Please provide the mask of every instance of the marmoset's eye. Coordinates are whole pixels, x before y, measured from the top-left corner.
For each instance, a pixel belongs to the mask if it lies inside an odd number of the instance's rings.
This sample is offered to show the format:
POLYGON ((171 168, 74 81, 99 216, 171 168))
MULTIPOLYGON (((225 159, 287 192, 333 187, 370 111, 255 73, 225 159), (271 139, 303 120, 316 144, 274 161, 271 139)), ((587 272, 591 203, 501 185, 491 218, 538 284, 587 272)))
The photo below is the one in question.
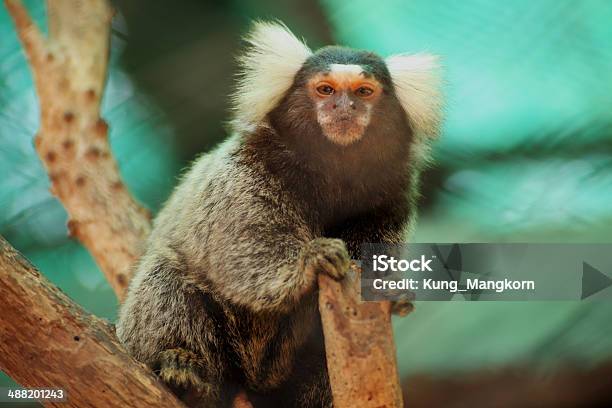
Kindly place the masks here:
POLYGON ((327 84, 325 84, 318 86, 316 89, 317 93, 322 96, 328 96, 332 95, 335 91, 334 88, 327 84))
POLYGON ((356 95, 362 97, 366 97, 371 96, 374 92, 375 91, 371 88, 364 86, 360 86, 362 87, 357 88, 355 92, 356 95))

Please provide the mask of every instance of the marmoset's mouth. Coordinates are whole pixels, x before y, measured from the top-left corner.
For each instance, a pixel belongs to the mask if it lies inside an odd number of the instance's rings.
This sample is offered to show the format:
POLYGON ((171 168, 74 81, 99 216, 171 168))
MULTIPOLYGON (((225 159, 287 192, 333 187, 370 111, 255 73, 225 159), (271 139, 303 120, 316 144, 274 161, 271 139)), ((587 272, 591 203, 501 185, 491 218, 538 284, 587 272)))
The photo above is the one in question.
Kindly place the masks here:
POLYGON ((338 145, 347 146, 359 140, 363 134, 364 128, 355 123, 355 121, 349 116, 339 116, 326 124, 322 124, 323 132, 328 139, 338 145))

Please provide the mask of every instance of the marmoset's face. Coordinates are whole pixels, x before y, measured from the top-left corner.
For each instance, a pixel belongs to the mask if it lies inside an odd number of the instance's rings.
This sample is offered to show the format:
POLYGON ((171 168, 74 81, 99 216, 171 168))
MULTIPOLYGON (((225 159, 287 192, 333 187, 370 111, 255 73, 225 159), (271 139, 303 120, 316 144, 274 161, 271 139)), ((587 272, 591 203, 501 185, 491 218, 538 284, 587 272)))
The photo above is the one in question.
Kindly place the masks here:
POLYGON ((382 95, 382 86, 373 75, 366 72, 361 65, 353 64, 330 64, 329 69, 313 75, 307 82, 308 94, 313 101, 316 111, 317 120, 322 129, 324 134, 330 141, 343 146, 347 146, 361 139, 370 121, 373 109, 382 95))

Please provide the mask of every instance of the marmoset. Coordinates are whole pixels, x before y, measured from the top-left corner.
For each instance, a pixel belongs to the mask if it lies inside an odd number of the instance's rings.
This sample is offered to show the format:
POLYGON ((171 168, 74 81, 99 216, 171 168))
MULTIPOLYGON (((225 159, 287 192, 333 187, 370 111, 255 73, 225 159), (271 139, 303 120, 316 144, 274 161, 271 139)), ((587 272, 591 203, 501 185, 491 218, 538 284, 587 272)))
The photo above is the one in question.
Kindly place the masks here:
POLYGON ((117 323, 117 336, 135 358, 149 365, 188 405, 208 407, 227 406, 238 390, 245 390, 254 407, 332 407, 317 296, 317 274, 325 273, 338 280, 346 275, 351 257, 358 257, 362 242, 400 243, 414 219, 420 172, 427 160, 430 141, 438 134, 441 106, 437 58, 424 54, 399 54, 384 59, 373 53, 332 45, 313 52, 281 23, 257 22, 246 39, 247 48, 239 60, 242 69, 233 99, 232 136, 211 152, 197 158, 155 220, 147 248, 138 265, 117 323))

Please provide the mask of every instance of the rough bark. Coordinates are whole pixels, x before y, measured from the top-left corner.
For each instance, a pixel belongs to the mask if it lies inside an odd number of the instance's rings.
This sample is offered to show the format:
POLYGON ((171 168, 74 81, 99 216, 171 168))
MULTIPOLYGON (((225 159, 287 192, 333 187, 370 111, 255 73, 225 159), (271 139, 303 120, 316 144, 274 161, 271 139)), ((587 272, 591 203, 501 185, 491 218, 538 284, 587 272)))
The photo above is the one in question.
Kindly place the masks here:
POLYGON ((131 196, 121 179, 117 164, 112 155, 108 140, 108 126, 100 116, 100 103, 104 89, 109 49, 109 34, 112 12, 107 0, 60 0, 48 1, 48 15, 49 37, 44 37, 32 21, 19 0, 4 0, 13 18, 32 70, 41 112, 40 128, 35 140, 36 149, 46 169, 52 184, 51 191, 62 203, 69 215, 68 227, 70 234, 84 244, 95 259, 119 298, 122 299, 129 281, 131 267, 141 254, 143 244, 150 231, 150 215, 131 196))
POLYGON ((319 306, 325 337, 327 361, 335 408, 398 408, 402 406, 402 396, 395 357, 396 353, 391 326, 391 302, 360 302, 359 269, 354 263, 349 274, 344 282, 337 282, 322 273, 319 278, 319 306))
POLYGON ((45 405, 63 407, 179 407, 183 406, 170 391, 165 388, 147 368, 130 357, 116 339, 113 327, 105 321, 87 313, 45 278, 0 236, 0 291, 3 299, 0 303, 0 340, 1 350, 0 367, 19 383, 32 387, 56 387, 64 389, 67 394, 67 402, 49 403, 45 405))

